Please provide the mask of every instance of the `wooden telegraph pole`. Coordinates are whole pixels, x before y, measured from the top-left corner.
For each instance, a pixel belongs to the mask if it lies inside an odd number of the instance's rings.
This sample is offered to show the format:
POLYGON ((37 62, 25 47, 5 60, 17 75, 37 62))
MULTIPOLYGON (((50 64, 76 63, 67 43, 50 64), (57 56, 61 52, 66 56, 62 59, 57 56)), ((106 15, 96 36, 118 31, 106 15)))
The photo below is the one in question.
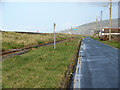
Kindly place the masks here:
POLYGON ((97 30, 97 17, 96 19, 96 32, 97 30))
POLYGON ((56 24, 54 22, 54 50, 56 48, 55 39, 55 28, 56 24))
MULTIPOLYGON (((97 16, 96 18, 96 33, 97 31, 97 16)), ((99 35, 98 34, 98 36, 99 36, 99 35)))
POLYGON ((71 35, 72 33, 72 25, 71 27, 71 35))
POLYGON ((111 41, 111 12, 112 4, 112 0, 110 0, 110 13, 109 26, 109 41, 111 41))
POLYGON ((101 13, 101 27, 100 29, 101 31, 100 30, 101 34, 102 36, 102 10, 101 13))

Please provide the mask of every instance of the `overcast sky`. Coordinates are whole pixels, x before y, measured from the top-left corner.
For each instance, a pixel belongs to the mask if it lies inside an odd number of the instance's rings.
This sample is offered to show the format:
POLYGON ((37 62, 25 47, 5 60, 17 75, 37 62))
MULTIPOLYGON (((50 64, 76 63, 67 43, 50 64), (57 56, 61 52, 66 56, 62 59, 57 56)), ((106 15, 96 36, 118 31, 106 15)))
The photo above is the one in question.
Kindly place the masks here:
MULTIPOLYGON (((39 32, 44 32, 48 33, 53 32, 53 24, 55 21, 56 25, 56 31, 58 31, 68 29, 72 26, 74 27, 87 23, 92 22, 96 20, 96 16, 100 21, 100 14, 101 10, 105 10, 103 12, 103 19, 109 19, 109 9, 102 6, 110 4, 107 2, 13 2, 9 2, 5 1, 7 2, 1 2, 0 5, 0 10, 2 7, 2 18, 1 17, 2 21, 2 28, 0 24, 0 29, 4 30, 8 30, 15 31, 13 30, 24 31, 35 31, 39 30, 39 32)), ((112 5, 112 18, 118 18, 118 3, 116 2, 115 1, 112 5)))

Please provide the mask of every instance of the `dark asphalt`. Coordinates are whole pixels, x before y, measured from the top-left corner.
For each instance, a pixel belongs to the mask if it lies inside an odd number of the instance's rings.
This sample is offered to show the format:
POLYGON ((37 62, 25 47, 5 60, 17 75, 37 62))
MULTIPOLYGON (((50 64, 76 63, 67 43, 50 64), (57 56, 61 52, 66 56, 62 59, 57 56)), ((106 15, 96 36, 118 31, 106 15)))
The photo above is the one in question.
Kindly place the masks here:
POLYGON ((83 50, 82 54, 83 56, 81 60, 82 61, 81 68, 80 86, 80 88, 118 88, 118 49, 116 49, 102 43, 92 39, 88 37, 87 37, 82 40, 84 46, 82 50, 83 50))
MULTIPOLYGON (((118 88, 118 49, 116 49, 114 48, 97 41, 90 38, 91 37, 87 37, 82 40, 82 47, 81 45, 82 51, 81 66, 81 70, 79 74, 80 78, 79 77, 80 81, 80 85, 79 87, 82 88, 118 88)), ((76 88, 78 88, 78 84, 77 82, 76 84, 76 88)), ((72 82, 72 88, 74 84, 72 82)), ((74 78, 75 80, 75 75, 74 78)), ((78 65, 80 65, 79 63, 78 65)))

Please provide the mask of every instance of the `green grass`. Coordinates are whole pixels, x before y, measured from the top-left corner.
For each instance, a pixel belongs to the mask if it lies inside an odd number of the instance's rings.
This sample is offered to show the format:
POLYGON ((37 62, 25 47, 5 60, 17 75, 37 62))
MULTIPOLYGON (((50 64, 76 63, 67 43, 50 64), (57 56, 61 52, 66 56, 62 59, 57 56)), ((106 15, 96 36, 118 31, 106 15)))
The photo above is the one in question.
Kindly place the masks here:
MULTIPOLYGON (((43 34, 45 33, 41 34, 25 34, 24 32, 24 34, 12 32, 2 32, 2 50, 5 51, 11 49, 15 49, 25 47, 36 45, 46 43, 53 42, 54 38, 54 37, 53 33, 47 33, 43 34)), ((75 35, 64 34, 56 33, 56 40, 61 40, 69 38, 71 38, 75 35)))
POLYGON ((82 38, 80 36, 76 36, 73 40, 71 40, 59 43, 56 44, 56 48, 54 51, 53 46, 53 45, 36 48, 32 49, 27 53, 23 55, 19 56, 16 56, 10 59, 4 60, 2 63, 2 87, 5 88, 58 88, 65 75, 65 71, 66 71, 71 61, 75 58, 74 55, 77 51, 79 43, 78 41, 82 38))
POLYGON ((90 37, 96 40, 106 44, 116 48, 120 49, 119 44, 119 42, 115 41, 103 41, 101 40, 97 37, 90 37))

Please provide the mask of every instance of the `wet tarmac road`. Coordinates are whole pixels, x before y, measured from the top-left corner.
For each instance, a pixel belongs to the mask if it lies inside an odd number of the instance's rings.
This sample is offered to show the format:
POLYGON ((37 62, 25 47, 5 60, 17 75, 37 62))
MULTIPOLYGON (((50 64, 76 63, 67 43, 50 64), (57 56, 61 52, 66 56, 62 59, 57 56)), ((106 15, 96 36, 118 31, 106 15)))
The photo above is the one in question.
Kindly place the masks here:
POLYGON ((102 43, 92 39, 89 37, 87 37, 82 40, 82 44, 80 48, 80 54, 78 59, 78 63, 76 67, 76 72, 74 74, 73 81, 71 85, 71 88, 118 88, 118 49, 116 49, 102 43))

